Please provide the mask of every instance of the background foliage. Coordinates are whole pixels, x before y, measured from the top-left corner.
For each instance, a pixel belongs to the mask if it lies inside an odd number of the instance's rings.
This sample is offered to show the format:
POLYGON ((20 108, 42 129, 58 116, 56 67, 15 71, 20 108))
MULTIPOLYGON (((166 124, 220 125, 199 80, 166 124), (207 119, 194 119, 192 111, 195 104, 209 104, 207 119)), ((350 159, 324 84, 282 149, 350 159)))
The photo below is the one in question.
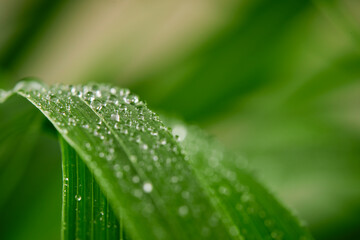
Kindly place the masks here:
MULTIPOLYGON (((359 149, 360 127, 359 122, 360 78, 360 3, 355 0, 272 1, 268 0, 242 1, 227 0, 143 1, 110 1, 18 0, 0 2, 0 88, 10 89, 21 77, 38 76, 48 83, 61 83, 110 82, 123 87, 128 87, 146 99, 152 109, 177 116, 190 123, 195 123, 217 137, 224 145, 244 156, 258 177, 288 206, 307 222, 316 239, 356 239, 359 235, 360 191, 358 186, 360 178, 359 149)), ((37 239, 59 239, 60 201, 61 197, 60 150, 56 140, 44 135, 34 137, 35 128, 47 127, 39 121, 38 126, 27 126, 27 118, 41 118, 26 114, 18 129, 11 131, 5 124, 24 109, 0 107, 1 129, 9 130, 1 132, 0 165, 6 159, 14 159, 1 166, 1 177, 7 181, 0 199, 0 233, 7 239, 24 239, 30 235, 37 239), (27 150, 6 155, 1 149, 18 147, 19 137, 23 138, 27 150), (18 163, 28 155, 27 166, 18 163), (23 231, 15 231, 20 224, 23 231)))

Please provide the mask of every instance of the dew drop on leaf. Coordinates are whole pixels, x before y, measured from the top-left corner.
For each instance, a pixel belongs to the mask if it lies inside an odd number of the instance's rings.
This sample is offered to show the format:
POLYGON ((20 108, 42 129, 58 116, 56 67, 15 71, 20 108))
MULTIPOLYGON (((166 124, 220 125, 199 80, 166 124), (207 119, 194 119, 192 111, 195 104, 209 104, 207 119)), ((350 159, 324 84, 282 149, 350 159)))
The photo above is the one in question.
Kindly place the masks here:
POLYGON ((119 171, 120 172, 116 172, 116 177, 118 178, 122 178, 123 177, 123 173, 119 171))
POLYGON ((134 176, 132 179, 132 180, 134 183, 138 183, 140 180, 141 179, 137 176, 134 176))
POLYGON ((82 197, 79 195, 75 195, 75 199, 78 201, 81 201, 82 197))
POLYGON ((85 143, 85 148, 89 150, 93 149, 92 148, 90 143, 85 143))
POLYGON ((116 93, 116 88, 111 88, 110 91, 110 93, 115 95, 116 93))
POLYGON ((143 188, 144 192, 149 193, 152 191, 153 187, 151 183, 147 182, 145 182, 143 186, 143 188))
POLYGON ((141 198, 143 196, 143 192, 141 190, 137 189, 135 189, 134 192, 134 196, 138 197, 136 198, 141 198))
POLYGON ((187 191, 183 191, 182 194, 181 194, 184 199, 189 199, 190 195, 191 194, 187 191))
POLYGON ((120 122, 120 115, 116 113, 117 114, 111 114, 111 119, 117 122, 120 122))
POLYGON ((229 229, 230 234, 233 236, 235 236, 239 234, 238 230, 236 226, 231 226, 229 229))
POLYGON ((188 207, 186 206, 182 206, 180 207, 179 207, 178 211, 179 215, 183 217, 187 215, 189 211, 188 207))
POLYGON ((166 145, 167 142, 165 138, 163 139, 161 139, 160 142, 161 145, 166 145))
POLYGON ((88 92, 87 92, 85 96, 87 97, 85 98, 88 98, 91 103, 95 98, 94 93, 90 91, 88 92))
POLYGON ((97 98, 98 96, 100 98, 102 95, 101 91, 99 90, 98 89, 95 93, 97 98))
POLYGON ((173 127, 172 133, 173 135, 178 137, 177 140, 181 142, 182 141, 184 140, 187 134, 187 131, 185 127, 180 125, 177 125, 173 127))
POLYGON ((173 176, 172 178, 171 176, 171 182, 173 183, 177 183, 178 181, 178 177, 177 176, 173 176))
POLYGON ((137 162, 137 157, 135 155, 131 155, 130 157, 130 161, 134 163, 137 162))

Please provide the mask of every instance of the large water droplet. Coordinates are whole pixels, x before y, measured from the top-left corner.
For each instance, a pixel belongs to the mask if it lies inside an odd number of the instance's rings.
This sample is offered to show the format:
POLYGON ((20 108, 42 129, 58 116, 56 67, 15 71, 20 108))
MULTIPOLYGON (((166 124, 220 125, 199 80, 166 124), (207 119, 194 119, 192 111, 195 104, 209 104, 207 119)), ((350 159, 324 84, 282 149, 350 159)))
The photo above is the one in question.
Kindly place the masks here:
POLYGON ((77 201, 81 201, 82 197, 79 195, 75 195, 76 202, 77 201))
POLYGON ((172 133, 174 136, 178 136, 178 141, 183 141, 185 138, 187 134, 187 131, 185 127, 180 125, 176 125, 176 127, 175 125, 172 131, 172 133))
POLYGON ((153 190, 153 187, 151 183, 147 182, 145 182, 143 186, 143 188, 144 192, 149 193, 153 190))
POLYGON ((111 88, 110 91, 110 93, 115 95, 116 93, 116 89, 115 88, 111 88))
POLYGON ((85 95, 88 100, 92 102, 95 98, 95 96, 93 92, 91 91, 90 91, 85 94, 85 95))

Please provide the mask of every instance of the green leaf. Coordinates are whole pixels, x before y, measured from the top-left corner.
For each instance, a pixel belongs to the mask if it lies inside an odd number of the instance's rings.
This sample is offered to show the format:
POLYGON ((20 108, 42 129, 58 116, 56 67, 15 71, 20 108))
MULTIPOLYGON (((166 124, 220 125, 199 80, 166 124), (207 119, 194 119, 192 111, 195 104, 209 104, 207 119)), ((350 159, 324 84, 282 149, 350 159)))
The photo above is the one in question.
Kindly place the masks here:
POLYGON ((13 192, 25 171, 30 158, 29 156, 33 150, 34 146, 37 141, 37 136, 43 119, 41 118, 40 114, 33 112, 33 109, 29 109, 30 104, 17 108, 13 107, 20 103, 17 101, 9 101, 9 106, 13 109, 5 114, 4 109, 0 107, 0 114, 2 117, 0 124, 0 142, 2 143, 0 146, 0 185, 2 186, 0 198, 0 209, 4 206, 8 198, 13 192))
POLYGON ((108 203, 106 198, 100 189, 93 176, 75 150, 61 137, 60 138, 62 152, 63 186, 62 232, 62 239, 80 239, 84 238, 91 239, 120 239, 120 226, 115 216, 113 211, 108 203))
MULTIPOLYGON (((116 220, 110 216, 114 213, 124 226, 126 232, 134 239, 309 239, 312 238, 285 209, 280 205, 242 168, 238 159, 202 137, 195 134, 182 144, 186 152, 182 148, 156 114, 147 108, 144 102, 127 90, 105 85, 67 86, 62 85, 47 87, 33 81, 18 84, 14 91, 34 104, 49 120, 60 133, 63 157, 63 203, 63 239, 74 238, 117 236, 117 230, 104 230, 107 222, 117 226, 116 220), (100 220, 98 213, 107 219, 100 220), (106 201, 110 203, 112 211, 106 201)), ((2 101, 9 97, 7 93, 3 95, 2 101)))
POLYGON ((194 126, 188 127, 181 122, 167 119, 167 121, 173 129, 174 134, 179 134, 181 140, 180 142, 190 160, 191 165, 200 178, 202 183, 209 193, 213 200, 229 223, 233 226, 232 231, 239 233, 245 239, 311 239, 311 237, 305 229, 299 227, 299 221, 287 210, 253 178, 246 168, 246 161, 242 158, 233 153, 229 152, 216 141, 208 136, 198 128, 194 126))
POLYGON ((9 98, 6 104, 0 104, 0 184, 1 188, 0 201, 0 211, 1 213, 0 224, 1 239, 28 239, 30 235, 32 239, 44 240, 49 239, 55 240, 60 239, 61 193, 61 162, 57 139, 49 136, 48 131, 44 131, 44 123, 48 123, 41 112, 35 110, 33 105, 20 97, 9 98), (18 230, 21 225, 21 231, 18 230))

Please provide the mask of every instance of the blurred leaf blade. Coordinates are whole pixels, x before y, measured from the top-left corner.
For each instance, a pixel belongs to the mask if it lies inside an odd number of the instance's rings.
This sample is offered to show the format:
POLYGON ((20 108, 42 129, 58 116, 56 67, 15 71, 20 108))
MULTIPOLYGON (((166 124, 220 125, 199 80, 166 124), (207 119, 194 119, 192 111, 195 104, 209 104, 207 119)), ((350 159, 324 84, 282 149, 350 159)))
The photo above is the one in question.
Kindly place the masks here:
POLYGON ((1 238, 6 239, 19 240, 28 238, 30 235, 34 238, 41 240, 49 239, 60 240, 60 227, 61 207, 60 202, 61 196, 60 187, 60 160, 57 156, 57 145, 56 141, 47 138, 46 134, 43 128, 45 119, 41 113, 34 110, 34 106, 30 103, 19 96, 10 98, 5 104, 0 105, 0 180, 2 191, 0 195, 0 210, 1 214, 0 223, 1 238), (21 231, 18 230, 21 225, 21 231))
POLYGON ((247 164, 245 160, 237 155, 226 150, 216 141, 194 126, 186 126, 181 122, 165 117, 165 121, 174 129, 174 133, 180 133, 181 137, 181 144, 188 155, 190 163, 212 196, 217 200, 220 207, 245 239, 266 239, 265 235, 275 239, 313 239, 305 227, 299 227, 300 222, 257 182, 245 167, 247 164))
POLYGON ((0 135, 0 142, 2 143, 0 149, 0 182, 2 186, 2 193, 0 197, 0 208, 4 207, 7 199, 12 193, 12 192, 17 185, 25 171, 30 158, 29 156, 33 150, 33 148, 37 141, 36 135, 39 131, 42 121, 41 116, 33 112, 26 111, 14 117, 9 121, 1 124, 0 128, 4 129, 0 135))

